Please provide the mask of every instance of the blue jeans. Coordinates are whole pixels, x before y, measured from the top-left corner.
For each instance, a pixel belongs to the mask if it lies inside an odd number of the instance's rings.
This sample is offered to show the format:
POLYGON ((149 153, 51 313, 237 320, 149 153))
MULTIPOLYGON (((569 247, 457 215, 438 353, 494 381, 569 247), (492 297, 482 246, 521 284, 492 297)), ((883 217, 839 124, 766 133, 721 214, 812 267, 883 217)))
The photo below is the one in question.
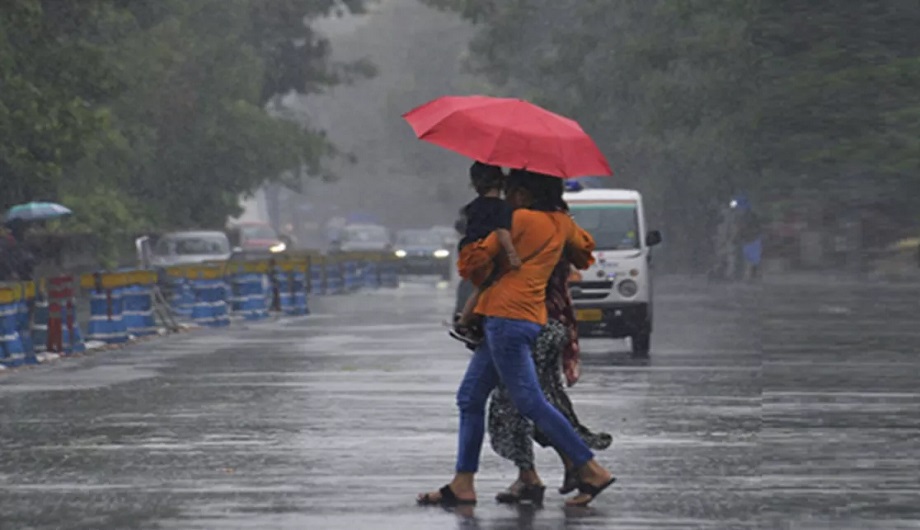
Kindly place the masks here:
POLYGON ((460 413, 459 443, 456 468, 457 472, 476 473, 478 468, 484 433, 486 400, 499 381, 505 385, 513 403, 520 413, 533 421, 537 428, 545 434, 555 448, 568 457, 578 469, 594 457, 593 453, 574 430, 569 421, 554 407, 547 402, 540 387, 531 355, 531 347, 540 330, 540 325, 531 322, 501 318, 489 317, 484 321, 485 339, 474 354, 457 394, 457 403, 460 413))

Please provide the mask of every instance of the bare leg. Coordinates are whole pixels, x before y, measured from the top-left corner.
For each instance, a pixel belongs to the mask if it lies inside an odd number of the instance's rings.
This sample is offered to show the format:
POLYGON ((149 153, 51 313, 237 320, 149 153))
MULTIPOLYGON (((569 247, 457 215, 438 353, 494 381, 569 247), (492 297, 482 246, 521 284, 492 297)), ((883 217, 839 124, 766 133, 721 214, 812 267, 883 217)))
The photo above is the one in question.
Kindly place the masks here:
MULTIPOLYGON (((594 486, 599 488, 613 479, 612 473, 600 465, 597 461, 592 459, 584 466, 579 471, 579 482, 594 486)), ((583 493, 579 494, 566 500, 566 505, 571 506, 582 506, 592 499, 591 495, 583 493)))
POLYGON ((479 298, 480 290, 476 287, 473 292, 467 300, 463 308, 458 324, 462 326, 469 326, 472 320, 474 310, 479 298))

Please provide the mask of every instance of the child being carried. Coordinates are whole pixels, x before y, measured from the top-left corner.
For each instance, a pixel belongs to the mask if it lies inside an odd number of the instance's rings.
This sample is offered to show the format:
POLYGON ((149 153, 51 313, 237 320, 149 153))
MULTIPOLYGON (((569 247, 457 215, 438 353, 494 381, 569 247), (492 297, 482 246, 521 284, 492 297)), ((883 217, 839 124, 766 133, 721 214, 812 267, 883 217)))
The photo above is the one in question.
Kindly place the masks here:
MULTIPOLYGON (((514 269, 521 268, 521 261, 514 248, 510 233, 513 210, 509 204, 501 198, 504 182, 504 175, 499 167, 475 162, 470 169, 471 183, 479 196, 462 209, 466 218, 465 234, 459 245, 460 253, 467 246, 486 237, 494 231, 505 252, 509 265, 514 269)), ((494 266, 492 275, 470 295, 461 313, 455 317, 456 321, 449 335, 472 346, 477 345, 481 339, 481 332, 476 323, 476 316, 473 312, 481 292, 493 283, 499 268, 494 266)))

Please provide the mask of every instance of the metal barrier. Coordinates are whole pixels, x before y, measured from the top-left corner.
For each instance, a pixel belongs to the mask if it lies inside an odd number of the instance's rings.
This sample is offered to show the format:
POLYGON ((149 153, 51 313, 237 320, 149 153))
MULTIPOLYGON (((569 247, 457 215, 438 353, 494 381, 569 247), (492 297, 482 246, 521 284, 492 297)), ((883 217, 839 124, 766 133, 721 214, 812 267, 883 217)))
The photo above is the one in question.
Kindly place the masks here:
POLYGON ((399 286, 396 257, 378 253, 347 253, 332 255, 306 252, 292 254, 265 261, 222 262, 173 267, 160 271, 131 270, 88 274, 78 277, 63 275, 36 282, 0 283, 0 364, 13 367, 53 358, 55 352, 63 356, 84 351, 85 346, 77 319, 76 291, 79 286, 87 296, 89 308, 88 337, 109 344, 125 343, 132 338, 158 333, 154 304, 154 292, 158 285, 168 291, 169 312, 181 319, 190 320, 201 326, 220 327, 230 325, 230 314, 251 320, 268 318, 270 308, 290 316, 309 315, 308 299, 312 296, 336 295, 359 290, 399 286))

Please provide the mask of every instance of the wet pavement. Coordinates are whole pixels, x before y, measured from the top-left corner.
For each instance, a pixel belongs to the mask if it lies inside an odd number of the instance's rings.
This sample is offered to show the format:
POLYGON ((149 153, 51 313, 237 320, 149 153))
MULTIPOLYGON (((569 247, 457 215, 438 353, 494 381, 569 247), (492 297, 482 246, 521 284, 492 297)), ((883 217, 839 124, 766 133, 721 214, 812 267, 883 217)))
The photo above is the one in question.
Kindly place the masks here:
POLYGON ((585 424, 615 433, 614 446, 598 456, 616 472, 620 481, 589 509, 564 510, 555 489, 562 470, 549 451, 538 452, 538 464, 550 488, 542 511, 496 506, 491 497, 513 479, 515 469, 484 447, 478 507, 469 514, 414 506, 415 493, 442 485, 451 473, 456 440, 455 390, 469 355, 448 337, 441 323, 452 307, 452 291, 421 282, 398 289, 312 301, 314 316, 286 318, 220 331, 197 331, 35 369, 0 375, 0 528, 106 529, 153 528, 427 529, 608 528, 920 528, 920 287, 788 281, 765 287, 706 286, 695 279, 671 278, 659 284, 651 360, 631 359, 622 341, 595 339, 584 341, 584 379, 570 392, 585 424))

